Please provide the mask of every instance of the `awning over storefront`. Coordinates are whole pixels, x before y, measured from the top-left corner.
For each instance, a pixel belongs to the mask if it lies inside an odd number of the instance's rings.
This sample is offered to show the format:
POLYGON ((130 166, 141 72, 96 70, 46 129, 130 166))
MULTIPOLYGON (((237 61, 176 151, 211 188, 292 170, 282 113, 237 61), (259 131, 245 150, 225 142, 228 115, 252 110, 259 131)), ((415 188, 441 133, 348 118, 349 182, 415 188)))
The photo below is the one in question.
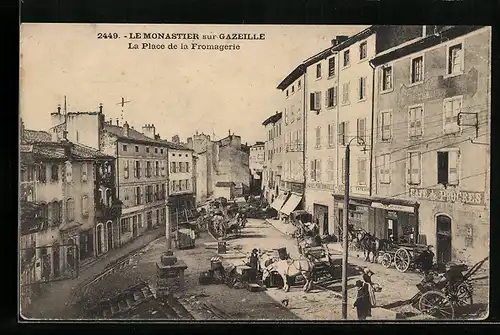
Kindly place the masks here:
POLYGON ((293 211, 294 211, 300 202, 303 196, 295 194, 291 194, 290 198, 288 199, 281 209, 280 212, 284 214, 288 215, 293 211))
POLYGON ((402 199, 394 199, 379 197, 373 197, 371 207, 393 211, 397 211, 411 213, 415 213, 418 206, 418 202, 402 199))
POLYGON ((288 195, 282 194, 275 199, 271 206, 273 208, 279 211, 282 207, 286 200, 287 196, 288 195))

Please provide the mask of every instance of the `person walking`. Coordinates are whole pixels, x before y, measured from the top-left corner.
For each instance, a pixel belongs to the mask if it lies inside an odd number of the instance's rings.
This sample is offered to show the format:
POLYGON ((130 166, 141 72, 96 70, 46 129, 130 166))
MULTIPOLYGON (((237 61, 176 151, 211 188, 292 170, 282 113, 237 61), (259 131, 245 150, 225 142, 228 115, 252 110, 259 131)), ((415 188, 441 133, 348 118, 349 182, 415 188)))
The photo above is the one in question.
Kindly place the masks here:
POLYGON ((354 303, 354 307, 356 308, 358 320, 364 320, 368 317, 371 317, 371 308, 372 308, 369 295, 368 289, 368 285, 361 280, 357 280, 356 283, 357 290, 358 288, 356 299, 354 303))

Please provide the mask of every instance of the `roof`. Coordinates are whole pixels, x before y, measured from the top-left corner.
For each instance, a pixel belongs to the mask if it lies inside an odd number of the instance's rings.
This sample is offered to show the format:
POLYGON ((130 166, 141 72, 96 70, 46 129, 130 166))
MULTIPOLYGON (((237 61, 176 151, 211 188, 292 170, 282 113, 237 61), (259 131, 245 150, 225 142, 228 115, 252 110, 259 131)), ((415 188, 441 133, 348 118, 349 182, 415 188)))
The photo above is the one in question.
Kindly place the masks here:
POLYGON ((233 182, 228 182, 220 181, 218 182, 217 182, 215 186, 218 187, 230 187, 235 186, 235 183, 233 182))
POLYGON ((458 37, 482 28, 485 26, 457 26, 443 31, 437 34, 432 34, 417 40, 412 43, 406 44, 398 48, 397 47, 390 51, 378 55, 369 62, 375 66, 377 66, 384 64, 393 60, 401 58, 411 54, 440 44, 444 41, 458 37))
POLYGON ((256 141, 256 143, 252 146, 261 146, 265 145, 265 143, 261 141, 256 141))
POLYGON ((107 159, 113 159, 114 157, 105 154, 90 147, 85 146, 80 144, 72 143, 71 153, 74 159, 94 159, 98 158, 107 159))
POLYGON ((282 112, 278 112, 274 114, 266 119, 266 120, 261 124, 265 126, 270 123, 275 123, 282 118, 282 112))
POLYGON ((192 150, 182 145, 171 142, 165 140, 161 140, 153 139, 141 133, 136 130, 129 127, 128 136, 124 136, 123 126, 104 124, 104 130, 112 134, 120 140, 123 141, 134 142, 162 146, 174 149, 181 150, 192 151, 192 150))
POLYGON ((48 133, 49 132, 24 129, 22 141, 22 143, 28 143, 47 142, 51 142, 52 138, 52 136, 48 133))
POLYGON ((284 90, 286 88, 303 74, 307 67, 321 60, 326 58, 334 53, 344 49, 374 33, 381 25, 373 25, 352 36, 343 42, 335 46, 330 46, 309 58, 305 60, 299 65, 283 79, 277 87, 277 89, 284 90))

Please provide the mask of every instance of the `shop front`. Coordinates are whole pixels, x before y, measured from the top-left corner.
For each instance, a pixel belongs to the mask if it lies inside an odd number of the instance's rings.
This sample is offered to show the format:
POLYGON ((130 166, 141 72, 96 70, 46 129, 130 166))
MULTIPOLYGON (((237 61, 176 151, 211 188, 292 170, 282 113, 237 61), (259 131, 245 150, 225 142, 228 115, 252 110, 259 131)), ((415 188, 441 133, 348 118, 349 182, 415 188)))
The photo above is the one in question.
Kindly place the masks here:
POLYGON ((279 211, 281 215, 289 216, 291 212, 301 209, 304 209, 304 185, 301 183, 286 182, 285 187, 289 195, 285 202, 282 206, 279 211))
MULTIPOLYGON (((372 234, 374 233, 373 220, 372 221, 373 211, 370 207, 371 203, 371 199, 363 197, 351 196, 349 200, 348 217, 348 223, 352 229, 361 229, 372 234)), ((342 232, 344 217, 344 195, 333 194, 334 200, 335 214, 335 230, 334 234, 338 236, 342 240, 342 232)))

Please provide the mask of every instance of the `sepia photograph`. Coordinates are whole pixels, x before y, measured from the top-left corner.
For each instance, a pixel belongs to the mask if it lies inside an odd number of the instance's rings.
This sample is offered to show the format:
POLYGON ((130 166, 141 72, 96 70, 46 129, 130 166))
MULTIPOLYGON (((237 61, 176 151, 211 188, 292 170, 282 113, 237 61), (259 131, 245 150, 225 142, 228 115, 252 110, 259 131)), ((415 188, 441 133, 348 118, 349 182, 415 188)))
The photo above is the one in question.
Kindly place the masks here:
POLYGON ((485 320, 489 314, 490 263, 491 26, 460 25, 270 25, 21 23, 20 29, 18 308, 22 322, 45 321, 265 321, 416 321, 485 320))

